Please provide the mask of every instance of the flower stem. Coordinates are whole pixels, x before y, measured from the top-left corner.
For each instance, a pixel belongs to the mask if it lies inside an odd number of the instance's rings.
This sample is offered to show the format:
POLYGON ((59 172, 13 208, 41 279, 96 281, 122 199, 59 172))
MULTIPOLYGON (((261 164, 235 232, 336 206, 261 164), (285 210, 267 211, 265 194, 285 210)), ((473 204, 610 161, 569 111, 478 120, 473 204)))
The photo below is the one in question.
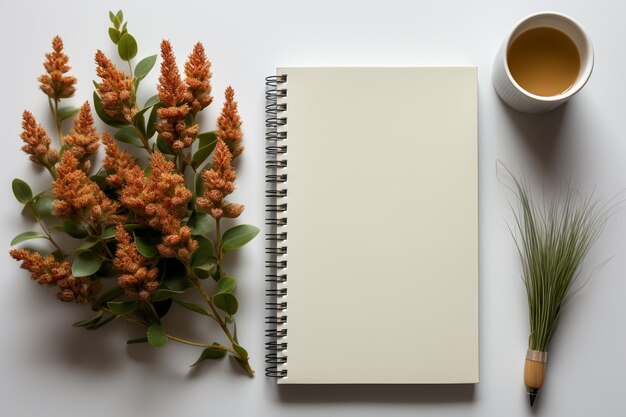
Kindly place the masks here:
POLYGON ((61 127, 61 123, 62 123, 61 119, 59 115, 59 99, 55 98, 54 103, 54 113, 58 134, 60 146, 64 146, 64 140, 61 127))
POLYGON ((135 122, 133 126, 137 132, 142 142, 143 146, 147 151, 150 155, 153 152, 149 145, 148 139, 143 133, 139 127, 135 122))
POLYGON ((222 264, 223 253, 222 252, 221 232, 220 223, 220 217, 216 221, 216 241, 217 263, 217 269, 218 279, 223 278, 224 274, 222 264))

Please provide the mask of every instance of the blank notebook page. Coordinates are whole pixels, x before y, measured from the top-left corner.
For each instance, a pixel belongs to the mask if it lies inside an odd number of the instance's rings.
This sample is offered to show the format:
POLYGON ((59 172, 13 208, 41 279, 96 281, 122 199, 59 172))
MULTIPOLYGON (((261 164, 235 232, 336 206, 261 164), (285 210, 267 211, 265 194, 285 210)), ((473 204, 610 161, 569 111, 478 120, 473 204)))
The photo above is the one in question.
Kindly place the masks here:
POLYGON ((277 74, 287 74, 287 110, 282 116, 287 117, 288 202, 287 335, 287 376, 278 383, 478 383, 477 124, 477 68, 457 68, 279 68, 277 74))

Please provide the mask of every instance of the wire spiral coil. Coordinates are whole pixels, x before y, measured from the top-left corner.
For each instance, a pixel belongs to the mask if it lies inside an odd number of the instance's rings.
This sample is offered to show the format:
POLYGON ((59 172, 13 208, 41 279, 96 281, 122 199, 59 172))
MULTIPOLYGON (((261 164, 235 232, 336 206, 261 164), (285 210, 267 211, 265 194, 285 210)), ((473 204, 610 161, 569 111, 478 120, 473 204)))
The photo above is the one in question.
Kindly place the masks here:
POLYGON ((266 365, 265 372, 268 377, 287 378, 287 257, 287 158, 287 118, 284 114, 287 110, 287 104, 284 100, 287 96, 287 75, 275 75, 266 78, 266 197, 266 223, 267 227, 266 240, 266 280, 268 284, 265 307, 267 314, 265 322, 268 326, 265 331, 266 339, 266 365))

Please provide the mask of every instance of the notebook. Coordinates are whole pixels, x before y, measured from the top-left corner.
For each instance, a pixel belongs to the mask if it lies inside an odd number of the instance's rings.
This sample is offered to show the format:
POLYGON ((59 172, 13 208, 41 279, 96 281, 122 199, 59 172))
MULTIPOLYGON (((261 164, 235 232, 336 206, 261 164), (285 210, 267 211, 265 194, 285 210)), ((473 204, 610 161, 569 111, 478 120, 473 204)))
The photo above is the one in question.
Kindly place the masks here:
POLYGON ((477 75, 475 67, 446 68, 280 68, 267 81, 267 164, 268 282, 267 376, 277 377, 280 384, 332 383, 337 384, 393 383, 421 384, 476 383, 479 377, 478 346, 477 75))

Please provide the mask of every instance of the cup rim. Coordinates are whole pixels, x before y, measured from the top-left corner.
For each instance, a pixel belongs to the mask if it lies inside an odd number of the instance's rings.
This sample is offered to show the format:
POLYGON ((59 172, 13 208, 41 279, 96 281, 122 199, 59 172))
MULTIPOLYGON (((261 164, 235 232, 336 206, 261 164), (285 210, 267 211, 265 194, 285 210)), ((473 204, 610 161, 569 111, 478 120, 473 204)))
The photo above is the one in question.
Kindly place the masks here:
POLYGON ((581 90, 585 86, 589 79, 594 66, 594 50, 590 39, 586 32, 578 22, 572 18, 562 13, 550 11, 544 11, 529 15, 519 20, 514 26, 507 37, 505 43, 505 51, 502 55, 505 73, 515 88, 524 95, 535 100, 548 103, 562 101, 571 97, 581 90), (520 86, 512 75, 509 68, 507 60, 508 53, 508 49, 511 43, 513 35, 520 26, 527 21, 542 16, 553 16, 568 21, 580 32, 588 46, 588 51, 587 55, 588 63, 580 77, 581 83, 560 94, 551 96, 542 96, 531 93, 520 86))

